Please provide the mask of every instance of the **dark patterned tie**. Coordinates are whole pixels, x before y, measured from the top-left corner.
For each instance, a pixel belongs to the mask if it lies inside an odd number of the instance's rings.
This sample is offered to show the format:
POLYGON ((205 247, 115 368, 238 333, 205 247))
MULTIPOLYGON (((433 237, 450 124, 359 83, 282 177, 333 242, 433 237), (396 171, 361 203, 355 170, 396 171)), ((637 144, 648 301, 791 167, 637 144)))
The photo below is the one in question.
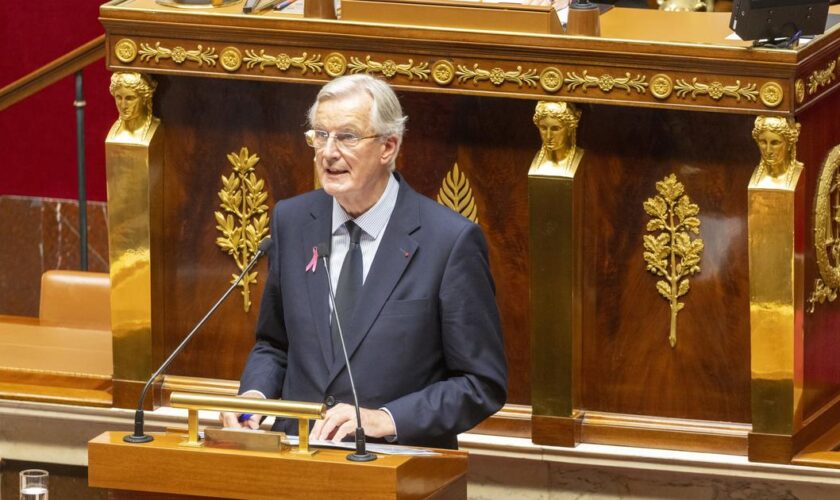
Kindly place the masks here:
MULTIPOLYGON (((362 229, 352 221, 347 221, 345 225, 350 235, 350 245, 341 268, 335 296, 336 309, 342 323, 343 332, 347 333, 347 329, 351 323, 355 306, 363 285, 363 263, 360 242, 362 229)), ((343 356, 337 323, 334 310, 331 320, 331 331, 334 360, 343 356)))

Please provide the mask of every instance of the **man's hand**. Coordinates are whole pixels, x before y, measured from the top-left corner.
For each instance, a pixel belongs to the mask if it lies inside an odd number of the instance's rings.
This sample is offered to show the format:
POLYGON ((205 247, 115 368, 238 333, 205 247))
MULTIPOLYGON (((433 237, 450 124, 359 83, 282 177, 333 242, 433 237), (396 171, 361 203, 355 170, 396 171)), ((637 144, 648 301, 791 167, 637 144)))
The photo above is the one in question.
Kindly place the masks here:
MULTIPOLYGON (((326 412, 325 420, 317 420, 310 434, 312 440, 326 440, 341 441, 346 435, 354 436, 357 425, 354 406, 348 404, 340 403, 326 412)), ((380 438, 395 435, 396 431, 394 423, 390 415, 386 411, 361 408, 360 412, 363 428, 367 436, 380 438)))
MULTIPOLYGON (((254 414, 247 420, 240 422, 240 416, 243 414, 230 412, 221 412, 219 415, 220 422, 224 428, 243 428, 258 429, 263 416, 254 414)), ((265 399, 261 393, 257 391, 247 391, 239 397, 258 399, 265 399)))

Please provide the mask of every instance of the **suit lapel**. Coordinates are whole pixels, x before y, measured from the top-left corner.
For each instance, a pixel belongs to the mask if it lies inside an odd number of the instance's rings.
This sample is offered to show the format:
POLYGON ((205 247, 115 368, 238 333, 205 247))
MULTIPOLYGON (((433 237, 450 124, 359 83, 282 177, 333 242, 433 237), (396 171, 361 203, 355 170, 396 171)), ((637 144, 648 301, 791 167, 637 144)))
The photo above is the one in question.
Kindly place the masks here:
MULTIPOLYGON (((406 182, 402 179, 396 204, 384 233, 373 262, 367 276, 349 328, 344 330, 345 340, 348 353, 348 357, 352 359, 353 354, 365 338, 387 299, 402 276, 417 250, 418 245, 411 235, 420 225, 418 195, 408 187, 406 182)), ((330 384, 344 367, 343 355, 337 358, 330 371, 330 384)))
POLYGON ((331 197, 324 196, 321 200, 313 203, 311 214, 313 220, 303 228, 302 237, 303 254, 305 258, 300 262, 300 270, 304 272, 309 295, 309 301, 315 326, 314 333, 317 337, 326 367, 332 366, 332 346, 330 334, 329 319, 330 311, 328 299, 329 292, 327 275, 323 267, 323 259, 319 257, 315 272, 307 272, 303 271, 306 265, 311 260, 313 249, 320 243, 330 243, 331 233, 331 197))

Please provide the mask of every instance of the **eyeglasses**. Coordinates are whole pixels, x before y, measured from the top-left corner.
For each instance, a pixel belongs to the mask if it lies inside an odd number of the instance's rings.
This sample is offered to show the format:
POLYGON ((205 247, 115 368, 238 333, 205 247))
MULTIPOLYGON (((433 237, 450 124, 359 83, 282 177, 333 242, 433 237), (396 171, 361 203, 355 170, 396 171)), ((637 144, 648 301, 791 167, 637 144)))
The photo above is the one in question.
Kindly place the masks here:
POLYGON ((331 135, 337 146, 348 149, 357 146, 363 140, 382 136, 379 134, 361 137, 353 133, 347 132, 330 132, 318 129, 313 129, 305 132, 306 141, 309 146, 317 149, 321 149, 325 147, 331 135))

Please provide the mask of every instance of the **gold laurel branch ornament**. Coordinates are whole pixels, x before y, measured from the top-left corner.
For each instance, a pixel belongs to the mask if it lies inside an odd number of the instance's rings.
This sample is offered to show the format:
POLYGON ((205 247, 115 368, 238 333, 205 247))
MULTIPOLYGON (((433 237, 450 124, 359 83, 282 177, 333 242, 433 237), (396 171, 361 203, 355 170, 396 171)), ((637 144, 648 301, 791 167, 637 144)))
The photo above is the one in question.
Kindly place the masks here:
POLYGON ((829 153, 825 162, 822 167, 817 192, 814 217, 814 236, 815 254, 820 276, 815 281, 814 290, 808 300, 810 313, 813 313, 817 303, 833 302, 837 297, 840 286, 840 176, 837 171, 840 166, 840 145, 836 145, 829 153))
POLYGON ((829 85, 836 77, 835 75, 836 61, 832 61, 827 67, 821 70, 816 70, 809 76, 808 85, 808 94, 813 95, 822 87, 829 85))
MULTIPOLYGON (((233 257, 238 268, 243 271, 256 251, 259 243, 268 233, 269 216, 266 201, 268 197, 264 179, 258 179, 254 171, 255 165, 261 160, 256 154, 250 155, 247 147, 242 147, 239 153, 231 153, 226 156, 234 171, 228 176, 222 176, 222 189, 218 194, 221 201, 220 206, 222 210, 214 213, 217 224, 216 228, 223 234, 215 240, 220 249, 233 257)), ((239 284, 242 289, 245 313, 251 309, 250 286, 256 283, 258 273, 254 271, 247 274, 239 284)), ((233 273, 231 283, 235 282, 239 274, 233 273)))
POLYGON ((623 90, 629 94, 631 90, 642 94, 646 93, 646 90, 649 85, 646 81, 646 75, 637 75, 633 78, 628 71, 624 77, 614 77, 608 74, 604 74, 599 77, 588 75, 588 70, 584 70, 580 76, 575 72, 568 73, 564 81, 567 92, 572 92, 580 88, 585 94, 589 88, 598 87, 602 92, 607 93, 616 88, 623 90))
POLYGON ((371 73, 380 73, 389 79, 398 74, 405 76, 412 80, 416 77, 421 80, 427 80, 431 72, 428 62, 425 62, 415 65, 413 59, 408 59, 408 63, 398 64, 394 61, 389 59, 383 62, 379 62, 372 59, 371 56, 366 56, 364 63, 358 57, 351 57, 348 66, 351 73, 358 73, 362 72, 371 73))
POLYGON ((656 183, 658 195, 648 199, 643 204, 644 211, 652 218, 646 225, 646 231, 659 234, 643 236, 646 269, 653 274, 665 278, 656 282, 656 289, 663 298, 669 302, 671 312, 669 341, 671 348, 675 347, 677 340, 677 315, 686 305, 678 300, 689 291, 690 285, 688 277, 699 272, 701 256, 704 246, 703 240, 699 238, 692 239, 689 233, 700 234, 699 206, 691 202, 682 185, 673 173, 656 183))
POLYGON ((139 52, 141 61, 146 62, 153 60, 157 64, 163 59, 172 59, 172 61, 179 65, 187 61, 197 62, 200 67, 205 64, 209 66, 215 66, 219 55, 215 53, 216 49, 213 47, 204 48, 200 43, 195 50, 188 50, 180 46, 171 49, 161 46, 161 42, 156 42, 154 47, 146 43, 141 43, 139 52))
POLYGON ((437 202, 452 209, 473 222, 478 224, 477 209, 468 178, 460 170, 456 162, 453 167, 446 175, 437 196, 437 202))
POLYGON ((686 98, 689 94, 692 99, 696 99, 698 95, 707 95, 716 101, 725 96, 732 97, 739 101, 743 98, 751 102, 756 102, 759 94, 755 83, 750 83, 742 86, 740 80, 736 80, 735 85, 724 85, 723 83, 715 81, 709 84, 699 82, 694 77, 690 83, 683 79, 678 79, 675 86, 676 94, 679 98, 686 98))
POLYGON ((252 69, 257 65, 262 73, 266 66, 274 66, 279 70, 284 72, 293 67, 301 70, 301 74, 306 74, 308 70, 319 74, 323 69, 324 63, 321 62, 321 54, 315 54, 310 57, 306 51, 299 56, 294 57, 284 53, 281 53, 275 56, 265 53, 265 50, 260 50, 258 54, 255 50, 246 50, 244 59, 247 69, 252 69))
POLYGON ((459 83, 465 83, 471 79, 476 86, 482 81, 489 80, 494 86, 499 86, 506 82, 510 83, 514 83, 521 87, 525 84, 530 87, 536 87, 539 77, 536 70, 532 68, 523 72, 522 67, 517 66, 515 71, 505 71, 501 68, 496 67, 490 70, 481 69, 476 62, 471 69, 463 65, 458 64, 456 74, 459 83))

